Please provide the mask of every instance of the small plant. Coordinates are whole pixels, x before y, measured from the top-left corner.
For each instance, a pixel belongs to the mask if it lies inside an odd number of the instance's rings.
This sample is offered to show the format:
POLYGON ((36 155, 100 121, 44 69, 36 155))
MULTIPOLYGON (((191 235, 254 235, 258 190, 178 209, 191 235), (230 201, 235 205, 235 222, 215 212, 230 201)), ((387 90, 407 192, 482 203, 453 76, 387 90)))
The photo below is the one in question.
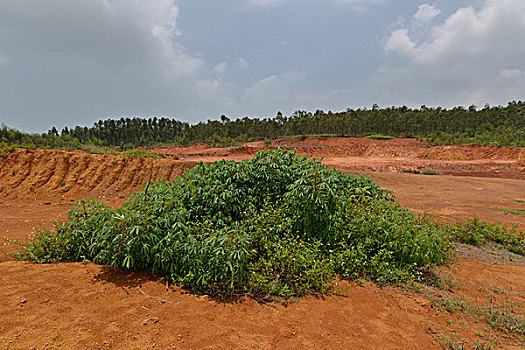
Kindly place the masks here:
POLYGON ((13 168, 11 171, 12 176, 16 175, 16 174, 18 170, 17 168, 13 168))
POLYGON ((441 175, 441 172, 436 170, 430 169, 422 169, 420 173, 424 175, 441 175))
POLYGON ((130 149, 121 153, 122 156, 133 157, 147 158, 160 159, 161 157, 162 156, 158 153, 153 151, 149 151, 145 149, 130 149))
POLYGON ((448 227, 450 238, 458 242, 480 247, 491 243, 499 245, 516 254, 525 255, 525 232, 517 230, 516 226, 511 227, 504 225, 496 225, 480 221, 477 217, 473 219, 448 227))
POLYGON ((402 170, 404 173, 419 174, 420 174, 420 171, 416 169, 410 168, 406 168, 402 170))
POLYGON ((374 135, 365 136, 365 138, 371 139, 382 140, 386 140, 395 139, 395 137, 393 136, 378 134, 372 134, 374 135))
POLYGON ((510 214, 518 216, 524 216, 525 218, 525 208, 518 208, 514 209, 506 208, 497 208, 498 210, 507 214, 510 214))

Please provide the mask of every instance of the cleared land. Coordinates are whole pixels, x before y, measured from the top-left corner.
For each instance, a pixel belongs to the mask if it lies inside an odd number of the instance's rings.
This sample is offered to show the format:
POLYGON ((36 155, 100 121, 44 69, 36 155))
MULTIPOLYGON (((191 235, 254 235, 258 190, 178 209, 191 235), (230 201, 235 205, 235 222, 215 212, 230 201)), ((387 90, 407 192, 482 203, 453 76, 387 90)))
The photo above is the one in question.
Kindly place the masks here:
MULTIPOLYGON (((517 348, 521 338, 501 332, 489 332, 484 321, 467 318, 458 308, 477 305, 492 305, 488 295, 495 296, 500 303, 523 309, 525 301, 525 264, 523 259, 513 259, 493 253, 464 247, 452 265, 436 272, 448 282, 447 295, 437 295, 435 290, 425 289, 416 293, 404 289, 382 288, 366 283, 360 285, 341 282, 341 293, 323 298, 309 297, 291 301, 286 306, 279 303, 262 304, 249 300, 234 304, 219 303, 204 297, 196 297, 176 287, 166 286, 159 276, 119 271, 89 263, 39 265, 12 261, 5 255, 0 256, 0 348, 10 349, 99 348, 259 348, 263 349, 282 348, 386 348, 413 349, 440 348, 449 341, 473 347, 475 340, 487 343, 492 339, 505 348, 517 348), (448 310, 436 300, 448 300, 448 310)), ((413 139, 402 139, 382 141, 352 138, 308 139, 274 140, 272 146, 290 147, 349 173, 369 173, 386 188, 392 190, 402 205, 435 216, 437 220, 451 222, 477 216, 487 222, 514 224, 525 230, 525 217, 504 210, 525 208, 525 150, 517 148, 462 146, 433 147, 413 139), (442 175, 422 175, 404 171, 438 170, 442 175)), ((262 140, 234 149, 209 149, 201 145, 155 149, 176 156, 158 160, 86 154, 78 152, 9 149, 0 161, 0 252, 13 252, 12 240, 25 240, 39 225, 48 225, 53 218, 63 219, 70 203, 81 198, 101 198, 111 205, 119 206, 127 195, 137 190, 150 179, 171 179, 202 161, 208 162, 221 159, 245 160, 264 147, 262 140)))

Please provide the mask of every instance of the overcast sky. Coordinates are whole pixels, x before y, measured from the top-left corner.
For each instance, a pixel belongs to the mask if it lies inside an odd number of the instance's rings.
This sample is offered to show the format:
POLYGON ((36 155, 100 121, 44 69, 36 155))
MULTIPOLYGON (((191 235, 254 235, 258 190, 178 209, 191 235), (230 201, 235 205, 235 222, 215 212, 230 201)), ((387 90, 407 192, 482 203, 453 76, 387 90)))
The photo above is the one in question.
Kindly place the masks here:
POLYGON ((92 125, 95 120, 125 116, 167 116, 191 122, 218 118, 222 113, 231 117, 273 117, 278 110, 289 116, 297 109, 313 111, 320 109, 336 111, 360 107, 402 105, 412 106, 505 105, 508 101, 525 99, 525 0, 232 0, 226 1, 196 0, 0 0, 0 122, 23 131, 45 132, 52 126, 92 125))

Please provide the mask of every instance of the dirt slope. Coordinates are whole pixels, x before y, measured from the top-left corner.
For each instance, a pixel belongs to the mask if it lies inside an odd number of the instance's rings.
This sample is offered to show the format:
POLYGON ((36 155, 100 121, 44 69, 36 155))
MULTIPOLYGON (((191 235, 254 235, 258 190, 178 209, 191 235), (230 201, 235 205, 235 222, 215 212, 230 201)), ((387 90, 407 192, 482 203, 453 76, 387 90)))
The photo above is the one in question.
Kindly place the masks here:
POLYGON ((151 174, 153 179, 172 179, 198 163, 190 161, 179 161, 171 159, 152 159, 90 154, 83 152, 73 152, 50 150, 36 150, 14 149, 7 150, 5 155, 0 160, 0 198, 10 199, 19 198, 44 198, 91 196, 115 196, 128 194, 141 188, 149 179, 151 174))

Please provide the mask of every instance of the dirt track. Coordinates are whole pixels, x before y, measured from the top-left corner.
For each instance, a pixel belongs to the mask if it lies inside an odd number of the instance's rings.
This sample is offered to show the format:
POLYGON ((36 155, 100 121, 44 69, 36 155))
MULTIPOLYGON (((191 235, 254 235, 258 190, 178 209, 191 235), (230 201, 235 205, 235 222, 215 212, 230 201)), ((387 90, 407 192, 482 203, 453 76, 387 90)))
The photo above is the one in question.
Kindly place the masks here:
MULTIPOLYGON (((250 349, 313 348, 341 349, 345 348, 410 349, 440 348, 436 341, 452 315, 436 314, 426 299, 391 288, 381 289, 369 284, 363 286, 351 285, 339 295, 324 299, 306 298, 285 306, 278 304, 259 304, 250 300, 237 304, 225 304, 194 296, 170 285, 168 291, 158 276, 117 271, 91 264, 38 265, 15 262, 0 256, 0 349, 127 348, 204 348, 217 349, 240 348, 250 349)), ((434 148, 414 140, 305 139, 280 141, 281 145, 297 146, 298 151, 316 157, 324 157, 324 162, 348 173, 369 173, 386 188, 392 190, 401 204, 421 212, 426 211, 447 222, 477 216, 490 222, 516 224, 525 230, 525 217, 501 212, 502 208, 525 208, 518 200, 525 200, 525 150, 490 147, 463 147, 434 148), (407 168, 419 170, 429 168, 441 171, 445 175, 431 176, 402 173, 407 168)), ((121 205, 125 196, 140 188, 150 177, 171 179, 199 162, 226 158, 238 160, 248 158, 263 145, 260 141, 239 149, 207 149, 203 146, 163 149, 159 151, 177 154, 180 160, 167 159, 155 160, 84 154, 80 152, 25 150, 8 151, 7 156, 0 161, 0 252, 13 251, 12 240, 24 240, 38 225, 48 225, 53 218, 64 218, 69 204, 75 200, 87 197, 101 198, 111 205, 121 205)), ((481 286, 491 285, 507 289, 510 282, 521 301, 525 301, 525 267, 510 262, 490 264, 476 260, 460 259, 447 273, 464 282, 460 292, 471 296, 481 286)), ((458 334, 471 341, 477 337, 471 326, 458 329, 458 334)))

